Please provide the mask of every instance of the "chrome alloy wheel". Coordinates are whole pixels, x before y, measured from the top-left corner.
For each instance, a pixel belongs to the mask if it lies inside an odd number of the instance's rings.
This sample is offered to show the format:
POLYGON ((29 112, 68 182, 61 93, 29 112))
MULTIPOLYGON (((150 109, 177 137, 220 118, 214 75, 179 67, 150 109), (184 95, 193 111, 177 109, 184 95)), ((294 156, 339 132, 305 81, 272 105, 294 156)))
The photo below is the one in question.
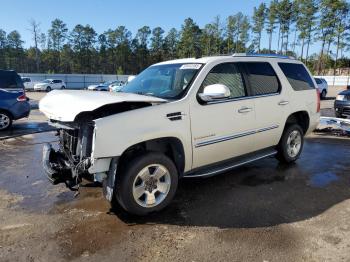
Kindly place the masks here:
POLYGON ((150 208, 154 207, 160 204, 167 196, 170 190, 171 184, 171 179, 170 174, 167 168, 162 165, 158 164, 153 164, 144 168, 139 172, 135 178, 132 191, 134 199, 139 205, 143 207, 150 208))
POLYGON ((287 151, 288 155, 292 158, 296 157, 299 153, 301 149, 302 143, 302 139, 301 134, 299 131, 295 130, 292 132, 291 132, 288 138, 287 143, 287 151))
POLYGON ((0 130, 6 129, 10 124, 10 118, 5 114, 0 113, 0 130))

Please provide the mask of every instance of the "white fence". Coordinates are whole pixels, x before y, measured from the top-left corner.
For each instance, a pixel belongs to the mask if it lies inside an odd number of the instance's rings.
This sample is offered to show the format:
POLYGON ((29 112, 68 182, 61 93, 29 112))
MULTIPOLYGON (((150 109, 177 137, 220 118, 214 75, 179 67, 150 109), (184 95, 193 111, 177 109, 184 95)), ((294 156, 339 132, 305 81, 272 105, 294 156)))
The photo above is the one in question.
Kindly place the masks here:
MULTIPOLYGON (((127 75, 116 75, 94 74, 45 74, 23 73, 18 73, 22 77, 27 77, 31 78, 32 82, 39 82, 46 79, 56 79, 63 80, 66 84, 67 89, 83 89, 88 87, 89 85, 98 84, 102 82, 116 80, 120 80, 126 82, 129 76, 127 75)), ((350 76, 314 76, 317 77, 324 78, 327 82, 329 86, 348 86, 350 83, 350 76)))
POLYGON ((18 73, 22 77, 30 77, 32 82, 39 82, 46 79, 54 79, 63 80, 66 84, 66 88, 71 89, 82 89, 86 88, 90 85, 97 84, 107 81, 120 80, 126 82, 128 78, 128 75, 116 75, 94 74, 44 74, 24 73, 18 73))
POLYGON ((327 82, 329 86, 348 86, 350 83, 350 76, 316 76, 314 77, 324 78, 327 82))

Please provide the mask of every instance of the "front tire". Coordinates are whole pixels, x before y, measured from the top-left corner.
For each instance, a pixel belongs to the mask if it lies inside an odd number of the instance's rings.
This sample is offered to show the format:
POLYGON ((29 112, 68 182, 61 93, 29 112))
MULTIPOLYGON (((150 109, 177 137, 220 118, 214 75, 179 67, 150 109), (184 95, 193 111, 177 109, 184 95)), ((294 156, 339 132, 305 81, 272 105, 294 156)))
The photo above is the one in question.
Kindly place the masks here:
POLYGON ((46 92, 50 92, 52 90, 50 86, 49 85, 46 89, 46 92))
POLYGON ((154 152, 150 152, 135 158, 127 163, 126 167, 121 170, 120 174, 117 174, 115 197, 121 207, 130 213, 137 215, 146 215, 152 212, 159 211, 166 207, 171 202, 175 195, 178 183, 178 173, 173 161, 163 154, 154 152))
POLYGON ((321 95, 320 96, 322 100, 326 99, 327 91, 326 90, 322 90, 321 95))
POLYGON ((303 131, 300 126, 296 124, 293 124, 286 127, 283 134, 279 144, 277 148, 278 151, 277 158, 280 162, 287 163, 293 163, 299 158, 303 148, 304 142, 304 135, 303 131))
POLYGON ((12 126, 12 117, 8 112, 4 111, 0 111, 0 131, 4 131, 8 129, 12 126))

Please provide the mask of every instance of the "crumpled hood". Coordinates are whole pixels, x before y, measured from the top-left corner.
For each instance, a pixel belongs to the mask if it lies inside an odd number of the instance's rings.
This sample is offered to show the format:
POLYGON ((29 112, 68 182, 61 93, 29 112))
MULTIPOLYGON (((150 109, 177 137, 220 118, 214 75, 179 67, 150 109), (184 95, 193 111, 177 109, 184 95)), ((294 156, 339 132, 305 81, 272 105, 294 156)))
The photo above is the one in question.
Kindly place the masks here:
POLYGON ((39 103, 39 109, 50 119, 65 122, 72 122, 79 113, 92 111, 106 105, 127 102, 144 102, 155 103, 157 104, 166 102, 166 100, 154 97, 127 93, 94 92, 86 91, 64 90, 54 90, 47 94, 39 103))

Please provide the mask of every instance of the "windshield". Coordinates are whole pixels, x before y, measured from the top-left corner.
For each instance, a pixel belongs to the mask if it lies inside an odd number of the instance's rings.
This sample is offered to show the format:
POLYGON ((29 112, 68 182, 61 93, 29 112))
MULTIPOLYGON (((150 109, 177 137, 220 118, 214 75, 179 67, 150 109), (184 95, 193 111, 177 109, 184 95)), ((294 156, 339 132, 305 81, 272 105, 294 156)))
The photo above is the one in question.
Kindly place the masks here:
POLYGON ((182 97, 184 93, 189 86, 196 75, 199 71, 203 64, 168 64, 162 65, 152 66, 148 68, 140 74, 134 79, 121 89, 121 92, 141 94, 142 95, 149 95, 167 99, 176 99, 182 97))
POLYGON ((51 83, 51 80, 45 80, 40 83, 51 83))

